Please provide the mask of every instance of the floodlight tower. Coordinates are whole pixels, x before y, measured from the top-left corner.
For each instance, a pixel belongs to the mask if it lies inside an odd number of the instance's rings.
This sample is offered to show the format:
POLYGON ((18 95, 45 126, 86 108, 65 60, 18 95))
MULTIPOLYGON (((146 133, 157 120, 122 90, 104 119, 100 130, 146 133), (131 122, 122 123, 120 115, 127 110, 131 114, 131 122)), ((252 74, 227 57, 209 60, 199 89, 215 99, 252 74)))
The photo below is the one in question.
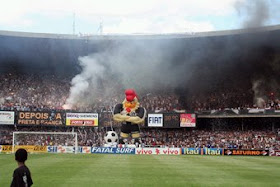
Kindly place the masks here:
POLYGON ((73 35, 75 35, 75 11, 73 14, 73 35))
POLYGON ((103 22, 101 21, 97 30, 97 31, 101 36, 103 33, 103 22))

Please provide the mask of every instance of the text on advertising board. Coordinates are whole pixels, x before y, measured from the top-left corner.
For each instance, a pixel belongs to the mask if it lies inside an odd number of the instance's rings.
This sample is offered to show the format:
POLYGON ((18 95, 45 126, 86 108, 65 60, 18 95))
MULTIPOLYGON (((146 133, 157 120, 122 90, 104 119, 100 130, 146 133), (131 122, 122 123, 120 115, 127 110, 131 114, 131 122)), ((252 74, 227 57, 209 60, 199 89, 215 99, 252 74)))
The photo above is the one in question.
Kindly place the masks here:
POLYGON ((196 115, 194 114, 180 114, 180 127, 195 127, 196 125, 196 115))
POLYGON ((202 154, 201 148, 184 148, 184 149, 183 153, 189 155, 198 155, 202 154))
POLYGON ((162 127, 163 125, 163 114, 148 114, 148 126, 151 127, 162 127))
POLYGON ((252 156, 267 156, 269 155, 269 151, 267 150, 246 150, 230 149, 225 149, 225 155, 237 155, 252 156))
POLYGON ((161 154, 166 155, 180 155, 181 153, 181 148, 136 148, 136 154, 144 154, 148 155, 152 154, 161 155, 161 154))
POLYGON ((66 125, 69 126, 98 126, 98 114, 96 113, 66 113, 66 125))
POLYGON ((92 147, 91 149, 91 153, 106 154, 135 154, 135 148, 121 148, 105 147, 92 147))
POLYGON ((22 125, 63 125, 63 117, 62 112, 18 112, 18 117, 17 124, 22 125))
POLYGON ((179 128, 180 126, 180 114, 176 113, 164 113, 164 127, 167 128, 179 128))
POLYGON ((14 112, 8 111, 0 111, 0 124, 9 125, 13 125, 14 123, 14 112))

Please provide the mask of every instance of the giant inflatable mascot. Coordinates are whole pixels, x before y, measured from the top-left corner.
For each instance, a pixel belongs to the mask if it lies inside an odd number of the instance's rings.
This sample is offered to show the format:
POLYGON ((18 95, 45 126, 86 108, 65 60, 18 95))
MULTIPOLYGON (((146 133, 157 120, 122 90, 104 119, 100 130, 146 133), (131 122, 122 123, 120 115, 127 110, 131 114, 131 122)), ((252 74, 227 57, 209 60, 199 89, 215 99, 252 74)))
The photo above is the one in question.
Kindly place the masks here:
POLYGON ((133 89, 127 89, 125 92, 126 97, 122 103, 116 105, 113 112, 113 120, 117 122, 121 122, 122 124, 121 129, 120 140, 119 144, 125 144, 124 140, 128 138, 129 138, 129 134, 131 134, 131 136, 135 141, 139 143, 140 133, 140 129, 138 125, 144 122, 146 114, 146 110, 142 107, 140 107, 140 103, 139 103, 137 94, 136 93, 133 89))

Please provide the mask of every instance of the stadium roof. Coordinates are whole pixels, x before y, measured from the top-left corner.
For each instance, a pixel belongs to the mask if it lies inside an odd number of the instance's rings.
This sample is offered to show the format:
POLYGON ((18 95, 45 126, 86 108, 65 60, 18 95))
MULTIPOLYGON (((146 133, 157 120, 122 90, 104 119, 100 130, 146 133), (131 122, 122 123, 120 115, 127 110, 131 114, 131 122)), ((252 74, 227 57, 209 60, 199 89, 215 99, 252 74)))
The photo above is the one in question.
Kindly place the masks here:
POLYGON ((81 35, 59 34, 37 33, 27 32, 22 32, 8 31, 0 30, 0 36, 10 36, 19 37, 42 38, 65 39, 90 39, 94 40, 107 39, 161 39, 184 38, 196 38, 200 37, 221 36, 231 35, 246 34, 250 33, 267 32, 279 30, 280 30, 280 25, 276 25, 272 26, 268 26, 256 28, 237 29, 235 30, 214 31, 206 32, 199 32, 193 33, 189 32, 185 33, 161 34, 143 34, 139 33, 133 34, 126 35, 128 34, 100 35, 81 35))

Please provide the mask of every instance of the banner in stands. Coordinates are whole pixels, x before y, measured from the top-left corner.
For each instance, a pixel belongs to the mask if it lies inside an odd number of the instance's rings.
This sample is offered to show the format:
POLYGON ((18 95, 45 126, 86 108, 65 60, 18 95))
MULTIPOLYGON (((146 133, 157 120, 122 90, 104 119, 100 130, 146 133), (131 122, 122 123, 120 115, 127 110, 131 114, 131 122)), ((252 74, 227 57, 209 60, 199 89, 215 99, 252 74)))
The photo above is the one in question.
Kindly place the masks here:
POLYGON ((203 148, 203 153, 201 154, 206 155, 224 155, 224 149, 220 148, 203 148))
POLYGON ((92 147, 91 149, 91 153, 98 154, 135 154, 135 148, 121 148, 105 147, 92 147))
POLYGON ((220 148, 184 148, 183 150, 183 154, 192 155, 224 155, 224 149, 220 148))
POLYGON ((183 150, 183 154, 192 155, 201 155, 203 152, 201 148, 184 148, 183 150))
POLYGON ((180 127, 196 127, 196 115, 194 114, 180 114, 180 127))
POLYGON ((6 125, 13 125, 14 123, 14 112, 8 111, 0 111, 0 126, 1 124, 6 125))
POLYGON ((237 149, 225 149, 224 151, 224 155, 230 155, 228 156, 235 155, 250 156, 268 156, 269 154, 269 150, 255 150, 243 149, 245 150, 237 149))
POLYGON ((47 146, 47 152, 50 153, 57 153, 57 146, 47 146))
POLYGON ((84 147, 79 147, 79 152, 82 153, 90 154, 91 152, 91 147, 87 146, 82 146, 84 147))
POLYGON ((280 150, 271 150, 270 152, 270 156, 280 156, 280 150))
POLYGON ((64 120, 63 113, 61 112, 50 111, 46 112, 18 112, 17 115, 17 124, 20 125, 62 125, 64 124, 64 120))
POLYGON ((163 125, 164 123, 164 128, 179 128, 180 126, 180 114, 178 113, 164 113, 164 121, 163 125))
POLYGON ((75 147, 73 146, 57 146, 57 153, 75 153, 75 147))
POLYGON ((153 154, 158 155, 181 155, 181 148, 136 148, 136 154, 142 154, 149 155, 153 154))
POLYGON ((47 151, 47 146, 41 146, 25 145, 16 145, 14 151, 16 151, 21 148, 25 149, 27 152, 32 153, 46 153, 47 151))
POLYGON ((148 127, 163 127, 163 114, 148 114, 148 121, 147 119, 148 123, 148 127))
POLYGON ((0 145, 0 152, 4 153, 8 153, 12 152, 12 145, 0 145))
POLYGON ((66 113, 66 125, 69 126, 98 126, 98 113, 66 113))

